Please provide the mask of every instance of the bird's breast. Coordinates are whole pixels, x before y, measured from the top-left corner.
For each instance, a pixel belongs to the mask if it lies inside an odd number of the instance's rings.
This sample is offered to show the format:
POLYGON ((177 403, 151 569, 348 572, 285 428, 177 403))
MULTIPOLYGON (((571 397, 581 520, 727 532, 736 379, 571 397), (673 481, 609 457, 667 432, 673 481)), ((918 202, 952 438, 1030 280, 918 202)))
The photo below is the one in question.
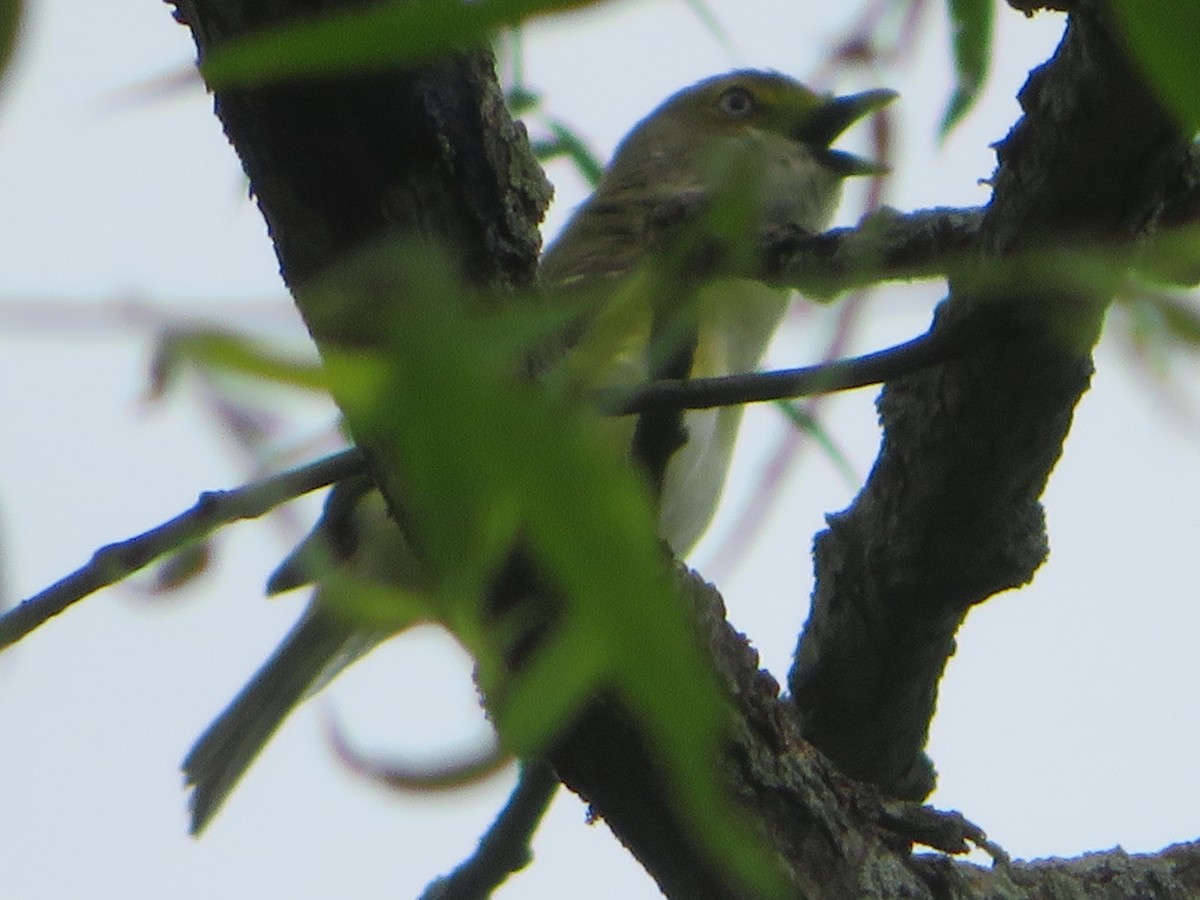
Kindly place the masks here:
MULTIPOLYGON (((689 411, 684 418, 688 439, 667 464, 660 507, 660 533, 680 556, 689 552, 707 528, 717 508, 732 457, 743 410, 741 406, 689 411)), ((697 301, 699 305, 698 337, 691 377, 711 377, 750 372, 756 370, 787 308, 787 293, 746 279, 715 282, 702 289, 697 301)))

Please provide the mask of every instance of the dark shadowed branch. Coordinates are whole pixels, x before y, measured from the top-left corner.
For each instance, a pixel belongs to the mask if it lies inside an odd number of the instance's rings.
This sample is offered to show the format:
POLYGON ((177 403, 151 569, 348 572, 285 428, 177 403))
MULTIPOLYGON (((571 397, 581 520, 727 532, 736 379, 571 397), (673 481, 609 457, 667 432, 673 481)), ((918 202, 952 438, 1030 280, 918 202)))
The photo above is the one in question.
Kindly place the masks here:
MULTIPOLYGON (((1010 282, 969 277, 975 259, 1008 260, 1041 245, 1128 247, 1164 220, 1154 204, 1178 178, 1188 144, 1163 114, 1124 55, 1101 2, 1077 0, 1066 37, 1053 59, 1033 73, 1020 98, 1026 115, 1001 146, 993 200, 982 216, 929 213, 920 237, 894 242, 888 235, 910 227, 905 217, 876 219, 876 239, 771 235, 763 277, 819 292, 872 279, 951 272, 952 293, 935 322, 934 335, 1018 321, 1015 333, 890 381, 880 405, 886 433, 878 462, 853 508, 835 518, 817 545, 818 580, 811 617, 790 680, 794 698, 786 703, 744 639, 728 626, 719 597, 696 578, 680 573, 680 585, 734 707, 722 772, 800 893, 816 897, 1046 896, 1065 877, 1086 894, 1102 881, 1087 863, 987 871, 911 854, 912 837, 900 834, 878 792, 845 773, 901 796, 922 797, 932 785, 932 769, 922 752, 940 676, 968 606, 1031 577, 1047 549, 1040 498, 1091 372, 1090 349, 1109 299, 1103 292, 1047 283, 1020 271, 1010 282)), ((527 144, 500 106, 486 53, 467 53, 407 72, 217 94, 218 111, 250 177, 290 284, 299 285, 353 249, 384 234, 419 232, 461 253, 469 279, 485 284, 528 284, 536 263, 536 224, 546 188, 528 165, 527 144)), ((551 753, 558 775, 593 806, 669 897, 738 897, 725 872, 695 845, 644 737, 613 697, 596 697, 551 753)), ((178 0, 203 55, 213 45, 310 9, 311 1, 178 0)), ((1192 847, 1161 860, 1130 860, 1119 876, 1124 896, 1171 895, 1198 871, 1192 847)), ((387 458, 356 433, 389 500, 395 488, 387 458)))
MULTIPOLYGON (((206 491, 190 509, 140 535, 99 548, 87 564, 0 616, 0 649, 11 644, 84 597, 129 577, 162 557, 195 542, 236 521, 262 516, 284 502, 364 471, 366 463, 359 451, 352 449, 235 489, 206 491)), ((834 392, 879 383, 939 363, 997 335, 986 336, 966 331, 928 335, 876 353, 805 368, 680 381, 653 382, 629 396, 624 392, 613 398, 598 398, 611 415, 630 415, 646 410, 678 410, 716 407, 834 392)))
POLYGON ((532 859, 532 839, 560 783, 552 769, 543 762, 522 762, 518 782, 504 807, 479 841, 476 852, 447 875, 437 879, 426 889, 420 900, 484 900, 511 875, 525 867, 532 859))
POLYGON ((1029 581, 1048 552, 1041 496, 1092 372, 1091 350, 1118 281, 1107 266, 1073 282, 1065 255, 1058 270, 1028 262, 1048 248, 1108 247, 1116 266, 1133 258, 1132 250, 1164 220, 1164 185, 1183 184, 1192 161, 1189 142, 1155 100, 1123 50, 1104 3, 1076 3, 1064 38, 1051 61, 1034 71, 1019 96, 1025 115, 999 146, 993 195, 976 238, 981 263, 1007 266, 1007 277, 977 277, 978 269, 953 274, 950 299, 940 309, 933 334, 973 321, 986 331, 989 321, 1018 329, 1013 339, 981 346, 954 360, 888 383, 878 403, 884 431, 880 455, 863 490, 849 509, 829 518, 829 529, 816 538, 816 590, 788 682, 807 737, 849 774, 898 797, 924 798, 934 785, 933 765, 923 752, 944 666, 954 650, 956 630, 972 605, 1029 581))

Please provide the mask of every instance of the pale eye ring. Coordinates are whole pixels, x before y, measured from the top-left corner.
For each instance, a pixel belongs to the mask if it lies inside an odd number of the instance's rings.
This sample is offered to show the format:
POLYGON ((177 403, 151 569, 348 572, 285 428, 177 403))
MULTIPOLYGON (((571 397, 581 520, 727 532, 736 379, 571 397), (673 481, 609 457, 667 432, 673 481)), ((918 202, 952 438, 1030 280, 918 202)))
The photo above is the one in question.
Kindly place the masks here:
POLYGON ((757 107, 756 99, 750 90, 741 86, 733 86, 722 92, 718 99, 717 105, 720 112, 732 118, 742 118, 752 113, 757 107))

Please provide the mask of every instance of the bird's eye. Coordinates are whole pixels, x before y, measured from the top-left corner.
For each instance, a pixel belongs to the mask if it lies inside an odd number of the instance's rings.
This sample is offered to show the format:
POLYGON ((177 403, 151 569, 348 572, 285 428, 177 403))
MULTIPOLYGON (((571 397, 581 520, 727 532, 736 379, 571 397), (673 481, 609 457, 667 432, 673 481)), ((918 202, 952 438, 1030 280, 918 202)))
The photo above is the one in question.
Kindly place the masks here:
POLYGON ((746 87, 736 86, 727 89, 718 97, 718 108, 723 114, 735 118, 740 118, 748 115, 756 109, 757 104, 754 96, 746 87))

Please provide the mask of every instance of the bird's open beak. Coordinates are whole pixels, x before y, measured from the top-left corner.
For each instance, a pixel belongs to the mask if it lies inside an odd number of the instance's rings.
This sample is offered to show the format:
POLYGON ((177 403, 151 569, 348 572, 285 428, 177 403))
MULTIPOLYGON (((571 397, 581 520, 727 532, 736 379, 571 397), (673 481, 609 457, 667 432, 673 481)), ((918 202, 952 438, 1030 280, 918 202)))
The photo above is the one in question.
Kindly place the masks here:
POLYGON ((846 152, 829 148, 832 142, 856 122, 893 101, 898 95, 894 90, 878 89, 846 96, 829 98, 811 110, 793 134, 795 139, 809 146, 825 166, 843 176, 885 174, 889 169, 881 163, 846 152))

